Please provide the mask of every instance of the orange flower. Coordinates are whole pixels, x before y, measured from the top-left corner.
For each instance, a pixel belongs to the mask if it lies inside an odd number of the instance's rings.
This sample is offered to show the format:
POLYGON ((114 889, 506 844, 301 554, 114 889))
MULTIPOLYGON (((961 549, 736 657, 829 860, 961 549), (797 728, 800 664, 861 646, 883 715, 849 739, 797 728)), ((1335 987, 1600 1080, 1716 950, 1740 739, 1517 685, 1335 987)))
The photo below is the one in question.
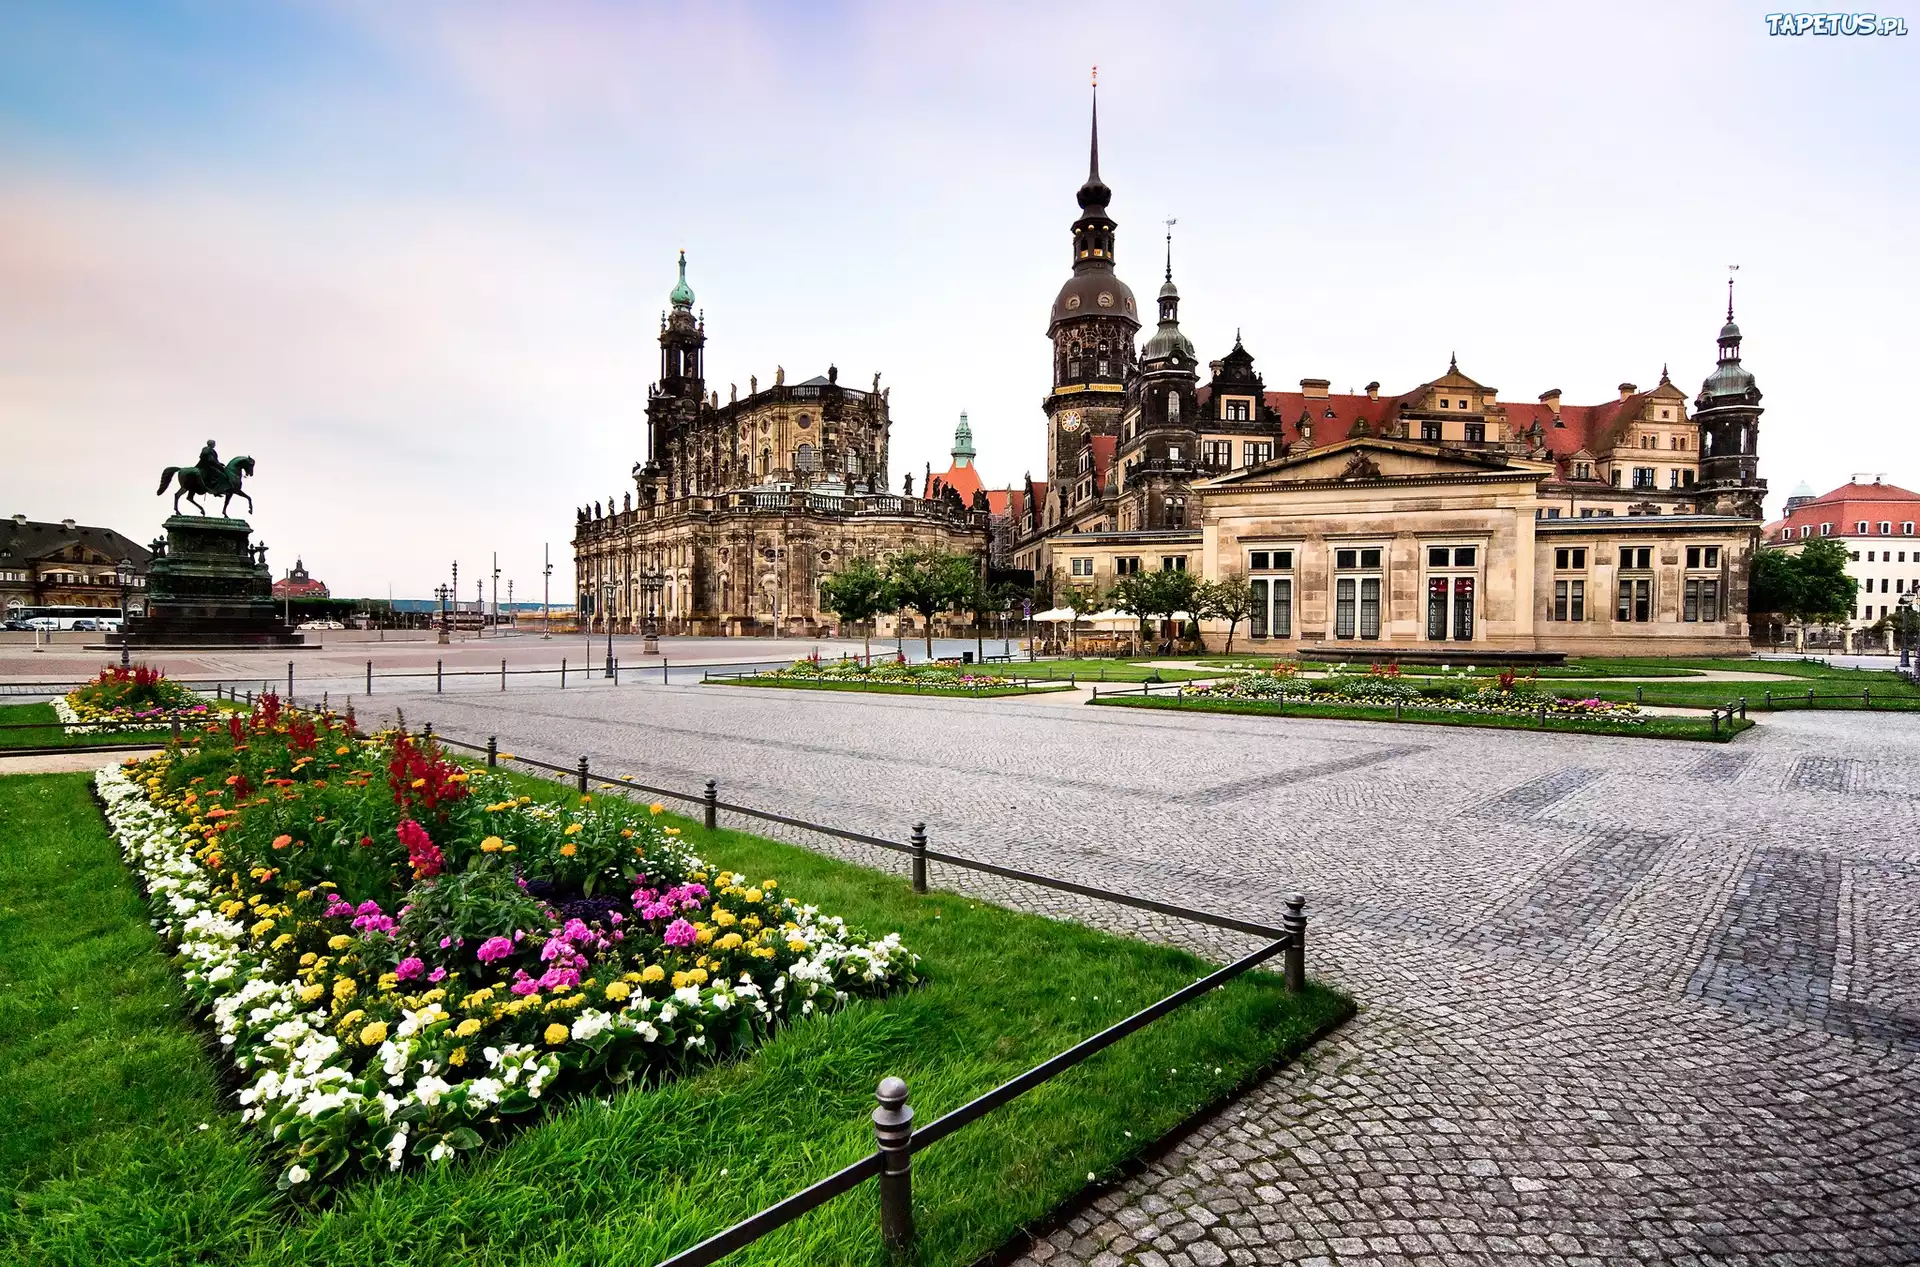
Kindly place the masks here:
POLYGON ((573 842, 569 841, 562 845, 559 852, 566 857, 571 857, 577 855, 577 847, 573 842))
POLYGON ((281 850, 287 848, 292 842, 292 836, 283 834, 276 837, 272 843, 272 848, 276 850, 281 850))

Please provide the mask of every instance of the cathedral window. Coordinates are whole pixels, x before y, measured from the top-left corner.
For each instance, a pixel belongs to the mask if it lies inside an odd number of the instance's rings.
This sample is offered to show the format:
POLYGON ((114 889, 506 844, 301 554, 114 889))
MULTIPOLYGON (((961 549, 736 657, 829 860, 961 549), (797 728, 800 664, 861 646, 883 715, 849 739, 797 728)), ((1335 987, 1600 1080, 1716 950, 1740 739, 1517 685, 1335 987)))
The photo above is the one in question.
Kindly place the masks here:
POLYGON ((794 458, 795 471, 810 473, 814 468, 814 450, 812 445, 803 443, 796 448, 794 458))
POLYGON ((1180 398, 1177 391, 1170 391, 1168 395, 1168 403, 1167 412, 1169 422, 1177 422, 1180 417, 1180 398))

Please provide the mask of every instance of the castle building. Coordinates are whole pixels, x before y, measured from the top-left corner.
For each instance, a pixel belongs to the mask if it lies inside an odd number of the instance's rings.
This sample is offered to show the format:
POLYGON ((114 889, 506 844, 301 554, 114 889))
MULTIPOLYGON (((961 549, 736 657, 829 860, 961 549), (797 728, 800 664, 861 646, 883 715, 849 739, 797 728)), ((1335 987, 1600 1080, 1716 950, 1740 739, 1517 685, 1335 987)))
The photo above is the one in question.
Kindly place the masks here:
MULTIPOLYGON (((1789 499, 1784 518, 1765 527, 1764 546, 1796 553, 1809 540, 1834 540, 1848 553, 1846 572, 1857 584, 1855 609, 1844 625, 1844 644, 1849 650, 1869 646, 1858 637, 1863 630, 1878 628, 1883 646, 1891 648, 1890 618, 1897 619, 1901 602, 1920 603, 1920 536, 1915 533, 1920 517, 1920 494, 1876 478, 1857 478, 1817 498, 1808 490, 1789 499)), ((1809 631, 1794 629, 1791 636, 1802 645, 1809 631)))
POLYGON ((771 386, 763 390, 754 376, 744 397, 731 385, 726 403, 706 384, 704 316, 696 316, 683 253, 659 336, 661 366, 647 405, 648 457, 631 468, 632 486, 619 497, 577 508, 573 540, 579 609, 585 619, 630 632, 642 627, 650 600, 661 630, 678 634, 821 633, 834 622, 819 606, 820 582, 852 557, 879 557, 908 548, 984 554, 988 543, 988 514, 969 505, 912 496, 910 474, 900 495, 888 489, 889 395, 876 373, 868 390, 841 384, 837 369, 793 384, 778 367, 771 386))
POLYGON ((1486 649, 1697 653, 1745 648, 1745 580, 1767 486, 1758 473, 1759 388, 1740 360, 1741 334, 1729 306, 1716 365, 1692 404, 1664 370, 1652 390, 1622 382, 1617 398, 1590 405, 1564 404, 1557 388, 1517 403, 1449 363, 1445 373, 1392 396, 1371 382, 1362 393, 1335 394, 1326 378, 1301 378, 1297 391, 1269 391, 1239 335, 1229 352, 1204 367, 1182 328, 1169 241, 1154 330, 1137 352, 1135 299, 1115 269, 1117 226, 1099 170, 1096 106, 1088 177, 1078 191, 1070 275, 1053 301, 1047 331, 1053 350, 1045 481, 1027 480, 1014 532, 1013 558, 1059 601, 1093 601, 1127 573, 1156 568, 1249 576, 1261 609, 1250 624, 1255 646, 1286 651, 1325 641, 1414 649, 1461 642, 1486 649))

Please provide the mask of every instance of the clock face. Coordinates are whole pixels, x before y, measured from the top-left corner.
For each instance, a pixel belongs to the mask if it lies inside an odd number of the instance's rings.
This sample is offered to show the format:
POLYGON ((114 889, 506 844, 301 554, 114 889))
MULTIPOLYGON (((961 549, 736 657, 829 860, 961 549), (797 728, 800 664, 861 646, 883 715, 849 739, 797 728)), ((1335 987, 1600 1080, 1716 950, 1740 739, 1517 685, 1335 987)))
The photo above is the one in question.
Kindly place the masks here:
POLYGON ((1077 309, 1081 304, 1081 298, 1077 295, 1071 295, 1066 299, 1065 306, 1069 311, 1077 309))
POLYGON ((1070 433, 1078 431, 1081 426, 1081 418, 1077 411, 1070 410, 1062 412, 1058 417, 1062 430, 1070 433))

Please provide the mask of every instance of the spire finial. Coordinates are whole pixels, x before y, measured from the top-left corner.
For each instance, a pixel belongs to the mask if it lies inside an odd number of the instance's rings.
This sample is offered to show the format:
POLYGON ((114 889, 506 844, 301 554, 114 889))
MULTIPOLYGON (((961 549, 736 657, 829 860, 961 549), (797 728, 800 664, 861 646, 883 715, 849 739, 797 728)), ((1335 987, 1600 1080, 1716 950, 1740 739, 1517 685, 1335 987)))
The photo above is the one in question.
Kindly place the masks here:
POLYGON ((1457 361, 1457 353, 1450 352, 1450 364, 1449 368, 1450 372, 1458 372, 1457 361))
POLYGON ((1098 155, 1097 88, 1097 65, 1094 65, 1092 77, 1092 113, 1089 184, 1099 184, 1098 155))
POLYGON ((1665 383, 1670 381, 1668 363, 1663 363, 1661 381, 1665 383))
POLYGON ((1166 230, 1166 263, 1165 280, 1171 282, 1171 228, 1177 223, 1177 219, 1171 217, 1165 220, 1166 230))
POLYGON ((1730 323, 1734 320, 1733 296, 1735 278, 1731 275, 1736 273, 1740 266, 1736 264, 1729 265, 1728 300, 1727 318, 1730 323))

